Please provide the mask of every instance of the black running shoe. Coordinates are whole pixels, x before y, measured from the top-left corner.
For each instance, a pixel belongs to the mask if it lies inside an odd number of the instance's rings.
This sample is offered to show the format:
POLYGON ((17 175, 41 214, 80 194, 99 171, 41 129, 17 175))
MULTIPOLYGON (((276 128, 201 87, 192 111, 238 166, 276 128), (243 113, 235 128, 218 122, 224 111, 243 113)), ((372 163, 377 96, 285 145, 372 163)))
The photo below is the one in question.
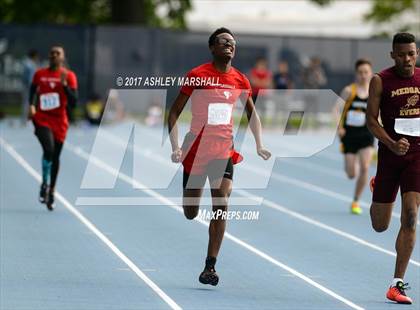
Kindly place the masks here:
POLYGON ((50 189, 47 194, 46 196, 46 200, 45 202, 48 210, 50 211, 54 210, 54 190, 52 190, 50 189))
POLYGON ((199 277, 199 282, 203 284, 211 284, 209 285, 215 286, 218 284, 219 278, 214 268, 209 269, 206 267, 199 277))
POLYGON ((48 190, 48 185, 44 183, 42 183, 40 188, 39 197, 39 202, 42 203, 46 203, 48 190))
POLYGON ((206 260, 205 267, 203 271, 200 275, 199 278, 199 282, 203 284, 209 284, 213 286, 215 286, 218 284, 219 278, 216 272, 214 267, 216 263, 216 258, 214 257, 207 257, 206 260))

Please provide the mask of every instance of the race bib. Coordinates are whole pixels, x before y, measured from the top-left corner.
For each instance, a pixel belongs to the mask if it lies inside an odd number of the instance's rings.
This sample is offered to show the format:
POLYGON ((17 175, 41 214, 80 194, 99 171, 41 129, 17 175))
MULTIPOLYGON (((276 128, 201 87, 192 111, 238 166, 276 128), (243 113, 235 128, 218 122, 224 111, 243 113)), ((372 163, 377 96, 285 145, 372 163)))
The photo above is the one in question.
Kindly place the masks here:
POLYGON ((419 137, 420 137, 420 118, 396 118, 394 128, 397 133, 410 136, 419 137))
POLYGON ((46 111, 58 108, 59 106, 60 108, 60 103, 59 94, 57 93, 46 93, 41 95, 40 96, 40 108, 42 111, 46 111))
POLYGON ((352 110, 348 111, 346 119, 346 125, 356 127, 361 127, 365 125, 366 123, 366 116, 364 112, 360 111, 357 111, 352 110))
POLYGON ((233 105, 232 104, 222 103, 211 103, 208 107, 208 124, 211 125, 225 125, 230 124, 230 122, 232 114, 233 105))

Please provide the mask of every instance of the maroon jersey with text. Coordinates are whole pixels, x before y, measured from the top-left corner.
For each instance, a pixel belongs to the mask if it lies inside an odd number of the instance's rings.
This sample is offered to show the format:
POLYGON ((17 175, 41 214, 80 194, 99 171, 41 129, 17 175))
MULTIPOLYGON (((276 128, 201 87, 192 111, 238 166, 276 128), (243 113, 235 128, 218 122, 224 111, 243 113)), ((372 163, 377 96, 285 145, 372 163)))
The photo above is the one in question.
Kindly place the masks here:
MULTIPOLYGON (((414 132, 418 132, 418 125, 420 129, 420 68, 416 68, 413 76, 409 78, 403 78, 396 73, 395 66, 382 71, 378 74, 382 81, 383 88, 380 106, 380 116, 385 130, 390 137, 396 141, 404 137, 409 141, 410 145, 409 152, 420 152, 420 137, 414 132), (411 119, 408 127, 404 124, 407 119, 411 119), (401 132, 397 134, 396 130, 401 132), (412 132, 410 135, 406 132, 412 132)), ((379 146, 383 147, 382 142, 379 146)))

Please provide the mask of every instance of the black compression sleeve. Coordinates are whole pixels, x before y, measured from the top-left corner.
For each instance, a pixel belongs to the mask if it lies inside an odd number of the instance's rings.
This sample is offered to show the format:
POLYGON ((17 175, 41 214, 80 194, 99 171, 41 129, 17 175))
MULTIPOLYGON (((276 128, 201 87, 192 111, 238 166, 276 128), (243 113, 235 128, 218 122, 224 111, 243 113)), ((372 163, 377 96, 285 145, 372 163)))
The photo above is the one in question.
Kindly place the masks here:
POLYGON ((77 89, 73 89, 68 86, 66 86, 65 85, 64 90, 68 99, 68 102, 70 106, 75 106, 77 102, 78 98, 78 93, 77 89))
POLYGON ((32 83, 30 87, 29 94, 29 104, 31 105, 35 105, 34 97, 35 97, 37 87, 36 85, 32 83))

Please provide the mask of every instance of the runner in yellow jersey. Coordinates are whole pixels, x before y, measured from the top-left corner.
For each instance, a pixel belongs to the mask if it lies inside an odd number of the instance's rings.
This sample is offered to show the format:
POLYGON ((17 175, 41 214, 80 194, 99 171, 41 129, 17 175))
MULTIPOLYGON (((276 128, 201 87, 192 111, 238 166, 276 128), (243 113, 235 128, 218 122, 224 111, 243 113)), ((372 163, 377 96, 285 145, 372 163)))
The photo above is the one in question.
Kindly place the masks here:
POLYGON ((355 82, 345 87, 342 92, 341 97, 345 100, 345 104, 338 131, 339 136, 341 140, 341 149, 344 154, 345 162, 345 170, 347 175, 350 179, 357 178, 353 201, 351 205, 351 211, 354 215, 363 213, 358 201, 367 183, 368 179, 369 167, 372 157, 374 138, 367 128, 366 121, 366 115, 369 85, 370 80, 372 77, 372 69, 370 61, 366 59, 358 59, 355 64, 356 77, 355 82))

